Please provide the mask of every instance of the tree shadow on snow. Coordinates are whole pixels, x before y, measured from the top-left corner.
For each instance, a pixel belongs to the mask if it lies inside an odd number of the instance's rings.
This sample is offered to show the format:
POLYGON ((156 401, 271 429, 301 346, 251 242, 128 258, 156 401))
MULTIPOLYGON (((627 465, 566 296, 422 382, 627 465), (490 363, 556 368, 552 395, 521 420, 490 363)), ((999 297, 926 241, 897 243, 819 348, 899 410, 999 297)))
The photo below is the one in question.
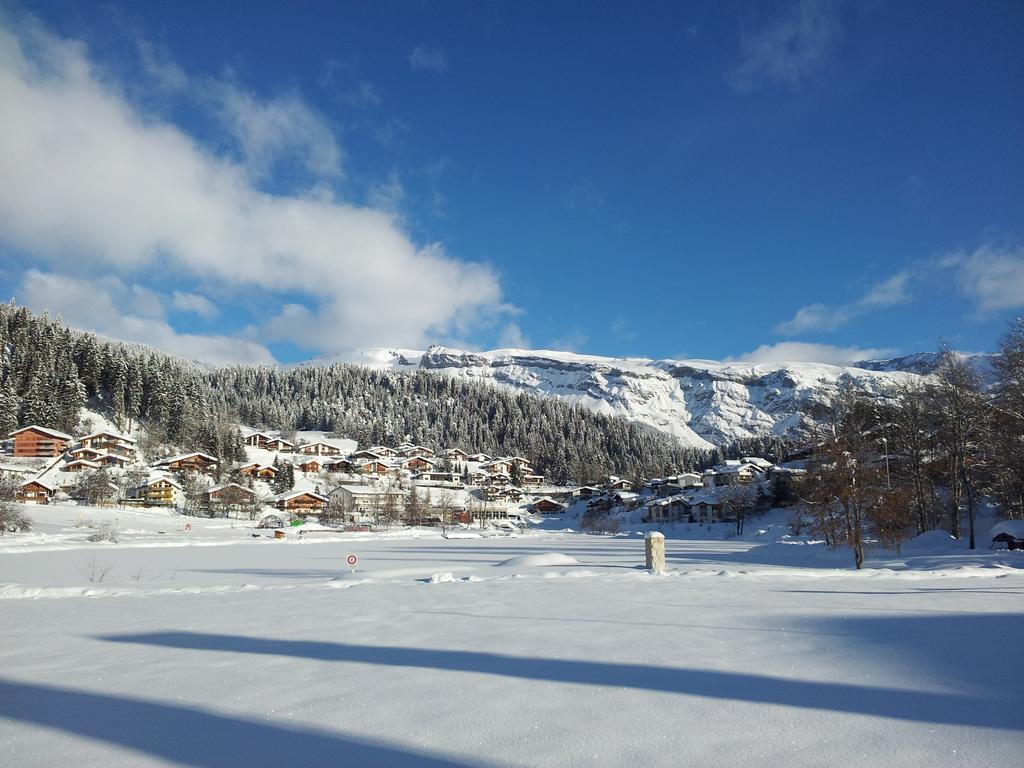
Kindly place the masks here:
POLYGON ((472 764, 380 742, 311 729, 291 728, 269 722, 236 718, 203 709, 56 687, 0 680, 0 717, 60 730, 85 738, 106 742, 173 762, 201 768, 252 768, 293 765, 306 767, 355 765, 362 766, 423 766, 427 768, 469 768, 472 764))
MULTIPOLYGON (((265 639, 232 635, 177 632, 111 635, 100 639, 123 643, 137 643, 182 649, 272 655, 328 661, 466 672, 572 684, 634 689, 890 718, 906 721, 1015 730, 1024 729, 1024 719, 1020 715, 1021 694, 1013 688, 1014 668, 974 670, 974 679, 981 683, 972 694, 954 693, 947 690, 926 691, 796 679, 726 671, 575 660, 512 656, 472 651, 360 645, 334 642, 265 639)), ((895 642, 907 653, 915 653, 918 645, 932 643, 931 660, 947 658, 970 647, 969 637, 997 637, 1007 648, 1018 647, 1024 634, 1023 617, 1011 614, 916 617, 873 617, 848 643, 866 642, 873 651, 895 642), (957 646, 936 651, 934 646, 953 642, 957 646), (907 648, 905 638, 914 638, 914 648, 907 648)), ((873 664, 871 656, 847 655, 849 664, 873 664)), ((941 663, 930 663, 930 671, 939 682, 945 682, 941 663)), ((849 632, 845 619, 838 619, 827 630, 849 632)), ((982 655, 980 664, 985 665, 991 657, 982 655)), ((822 648, 822 653, 835 653, 835 648, 822 648)))

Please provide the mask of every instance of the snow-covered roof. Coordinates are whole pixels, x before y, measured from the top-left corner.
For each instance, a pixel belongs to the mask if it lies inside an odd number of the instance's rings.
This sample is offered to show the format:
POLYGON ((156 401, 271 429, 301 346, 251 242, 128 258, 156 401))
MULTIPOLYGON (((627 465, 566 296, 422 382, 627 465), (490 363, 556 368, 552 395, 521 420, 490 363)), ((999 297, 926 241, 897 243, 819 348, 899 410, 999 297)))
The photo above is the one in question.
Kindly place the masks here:
POLYGON ((200 457, 215 463, 217 461, 215 457, 209 455, 201 452, 189 452, 191 453, 182 454, 169 457, 163 459, 158 462, 158 465, 164 465, 195 457, 200 457))
POLYGON ((9 433, 8 437, 13 437, 25 431, 37 431, 55 438, 69 441, 74 439, 72 436, 57 430, 47 428, 36 425, 29 425, 9 433))
POLYGON ((301 496, 307 495, 323 501, 328 501, 327 497, 313 491, 305 490, 294 490, 280 494, 274 498, 278 501, 284 501, 301 496))
POLYGON ((141 484, 141 486, 146 487, 156 484, 160 482, 165 482, 178 489, 181 490, 182 486, 172 478, 165 476, 154 476, 145 479, 141 484))
POLYGON ((83 441, 104 436, 112 437, 123 442, 136 443, 135 439, 129 436, 117 432, 113 430, 107 430, 103 429, 95 432, 78 439, 83 441))
POLYGON ((750 464, 757 466, 764 469, 768 469, 774 466, 772 462, 761 457, 755 457, 751 456, 749 457, 742 457, 741 461, 750 464))
POLYGON ((80 466, 87 467, 91 469, 99 469, 101 465, 96 462, 84 459, 76 459, 67 463, 64 468, 75 466, 80 466))
POLYGON ((25 487, 33 484, 38 485, 51 492, 56 492, 56 487, 46 482, 39 479, 31 479, 25 481, 20 484, 20 487, 25 487))
POLYGON ((207 489, 207 493, 211 493, 233 487, 240 489, 250 495, 255 495, 255 491, 239 484, 231 482, 215 485, 207 489))

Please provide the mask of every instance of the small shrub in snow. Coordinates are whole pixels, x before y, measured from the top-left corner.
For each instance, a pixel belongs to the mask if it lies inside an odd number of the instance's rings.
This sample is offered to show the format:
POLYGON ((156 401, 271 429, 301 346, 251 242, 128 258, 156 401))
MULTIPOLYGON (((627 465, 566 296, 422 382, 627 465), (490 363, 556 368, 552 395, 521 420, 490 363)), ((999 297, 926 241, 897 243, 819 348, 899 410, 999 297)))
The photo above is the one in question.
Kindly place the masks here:
POLYGON ((31 519, 26 515, 17 507, 3 501, 0 505, 0 537, 8 532, 15 533, 29 531, 32 523, 31 519))
POLYGON ((107 542, 118 543, 117 528, 109 523, 103 522, 86 538, 90 542, 107 542))
POLYGON ((85 566, 80 569, 80 572, 87 578, 90 583, 101 583, 113 567, 111 564, 99 564, 94 556, 85 566))

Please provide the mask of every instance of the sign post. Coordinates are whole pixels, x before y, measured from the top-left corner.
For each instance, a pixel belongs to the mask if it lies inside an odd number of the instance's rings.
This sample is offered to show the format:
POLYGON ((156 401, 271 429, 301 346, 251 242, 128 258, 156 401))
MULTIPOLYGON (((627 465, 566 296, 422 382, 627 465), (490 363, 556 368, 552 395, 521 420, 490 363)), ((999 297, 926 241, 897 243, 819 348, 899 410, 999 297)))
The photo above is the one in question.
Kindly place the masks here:
POLYGON ((357 556, 351 553, 346 559, 347 562, 353 575, 356 571, 356 566, 358 562, 357 556))

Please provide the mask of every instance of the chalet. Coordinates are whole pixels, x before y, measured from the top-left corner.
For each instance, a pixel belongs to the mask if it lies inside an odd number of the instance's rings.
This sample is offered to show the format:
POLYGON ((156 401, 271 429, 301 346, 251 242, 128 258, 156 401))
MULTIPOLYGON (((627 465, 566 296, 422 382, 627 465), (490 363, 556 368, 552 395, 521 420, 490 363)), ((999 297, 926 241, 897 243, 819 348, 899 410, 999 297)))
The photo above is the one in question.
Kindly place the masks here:
MULTIPOLYGON (((395 455, 393 451, 390 452, 390 455, 385 453, 380 449, 375 447, 371 449, 362 449, 351 454, 350 458, 353 460, 365 460, 369 461, 374 460, 378 460, 395 455)), ((383 449, 389 451, 391 449, 383 449)))
POLYGON ((18 464, 0 464, 0 477, 20 478, 26 475, 34 474, 36 470, 31 467, 18 464))
POLYGON ((579 486, 581 487, 573 488, 570 492, 570 496, 579 499, 589 499, 602 494, 604 489, 593 486, 579 486))
POLYGON ((758 465, 739 460, 729 460, 724 463, 713 468, 713 487, 737 484, 747 484, 760 481, 764 478, 767 470, 758 465))
POLYGON ((627 480, 619 478, 615 476, 610 476, 606 485, 607 490, 612 491, 632 491, 632 484, 627 480))
POLYGON ((798 500, 800 486, 807 478, 807 470, 798 468, 782 467, 772 467, 768 475, 772 491, 772 502, 775 506, 782 507, 790 506, 798 500))
POLYGON ((62 455, 74 438, 70 435, 59 431, 33 425, 16 430, 8 435, 14 440, 13 455, 17 457, 56 457, 62 455))
POLYGON ((203 495, 205 505, 225 508, 240 509, 254 504, 257 500, 257 495, 253 490, 236 483, 226 483, 211 487, 203 495))
POLYGON ((100 464, 96 462, 85 459, 74 459, 61 467, 60 471, 65 472, 71 472, 92 471, 100 469, 100 464))
POLYGON ((488 480, 490 476, 489 474, 480 470, 475 470, 468 473, 467 480, 470 485, 484 485, 488 480))
POLYGON ((356 463, 350 459, 344 458, 323 461, 322 468, 328 472, 345 472, 350 473, 356 471, 356 463))
POLYGON ((275 502, 278 509, 284 511, 289 511, 298 513, 319 511, 325 508, 327 503, 327 497, 315 492, 294 490, 275 497, 275 502))
POLYGON ((73 448, 69 453, 69 456, 74 460, 84 460, 91 461, 96 459, 103 455, 103 452, 90 447, 80 447, 73 448))
POLYGON ((323 467, 320 461, 314 458, 311 458, 303 460, 296 465, 303 473, 319 473, 323 467))
POLYGON ((522 474, 521 481, 524 486, 533 487, 543 485, 544 479, 544 475, 534 474, 522 474))
POLYGON ((701 486, 701 476, 695 473, 686 472, 666 478, 663 486, 657 490, 659 494, 673 495, 678 493, 683 490, 699 487, 701 486))
POLYGON ((548 497, 541 497, 533 502, 530 506, 530 511, 545 514, 558 513, 562 513, 566 510, 566 505, 548 497))
POLYGON ((401 461, 401 467, 414 472, 420 472, 429 470, 434 468, 434 462, 427 458, 416 455, 406 458, 401 461))
POLYGON ((141 503, 147 507, 170 507, 177 506, 182 500, 183 494, 181 485, 169 477, 151 477, 130 492, 130 499, 141 503))
MULTIPOLYGON (((380 458, 392 458, 398 454, 395 449, 385 446, 372 446, 365 450, 373 454, 373 457, 380 458)), ((354 454, 353 454, 353 458, 361 458, 354 454)))
POLYGON ((134 459, 115 453, 107 453, 95 459, 95 463, 108 468, 123 468, 131 464, 134 459))
POLYGON ((506 473, 495 473, 487 476, 485 483, 486 486, 508 486, 511 482, 511 476, 506 473))
POLYGON ((471 454, 466 457, 467 461, 478 463, 483 463, 491 461, 492 457, 485 453, 474 453, 476 454, 471 454))
POLYGON ((255 462, 239 467, 239 473, 244 476, 260 479, 272 479, 276 477, 277 472, 277 468, 272 465, 262 464, 255 462))
POLYGON ((335 446, 322 441, 315 442, 298 445, 297 452, 308 455, 327 456, 336 456, 341 454, 341 449, 335 446))
POLYGON ((443 451, 442 456, 450 461, 464 461, 468 458, 468 454, 464 451, 458 448, 449 448, 443 451))
POLYGON ((511 485, 488 485, 481 489, 481 498, 486 501, 505 501, 516 502, 521 501, 523 494, 522 489, 511 485))
POLYGON ((398 456, 405 458, 415 457, 430 458, 434 457, 434 451, 426 447, 417 445, 405 445, 396 449, 398 456))
POLYGON ((31 504, 42 505, 49 504, 51 498, 56 491, 55 487, 41 480, 36 479, 26 481, 20 484, 16 493, 16 500, 24 504, 31 504))
POLYGON ((218 467, 216 458, 207 454, 199 452, 185 454, 169 457, 158 462, 155 466, 172 471, 181 471, 212 472, 218 467))
POLYGON ((531 464, 529 460, 523 457, 515 456, 505 459, 513 465, 517 466, 521 471, 528 472, 531 470, 531 464))
POLYGON ((379 512, 389 506, 398 508, 404 501, 405 494, 401 489, 378 485, 340 485, 331 492, 332 497, 336 497, 342 508, 347 516, 370 514, 379 512))
POLYGON ((269 438, 264 446, 266 450, 277 452, 291 452, 294 450, 295 446, 293 442, 280 438, 269 438))
POLYGON ((490 474, 502 473, 503 474, 510 474, 512 470, 512 463, 507 460, 495 460, 481 464, 479 468, 480 469, 490 474))
POLYGON ((664 523, 685 521, 690 522, 690 513, 686 498, 682 493, 670 496, 651 500, 644 505, 647 511, 643 522, 658 523, 664 523))
POLYGON ((265 449, 268 442, 273 439, 272 436, 262 432, 255 431, 245 436, 244 438, 245 444, 251 447, 263 448, 265 449))
POLYGON ((693 522, 704 524, 721 522, 725 519, 723 515, 723 502, 716 497, 714 493, 702 492, 688 499, 687 504, 689 515, 693 522))
POLYGON ((131 437, 109 430, 100 430, 79 439, 79 446, 126 457, 134 458, 136 454, 136 441, 131 437))
POLYGON ((639 494, 628 491, 618 491, 611 495, 611 501, 614 506, 619 506, 623 507, 628 511, 635 509, 640 506, 640 498, 639 494))
POLYGON ((418 473, 412 478, 415 483, 428 483, 453 488, 462 488, 463 486, 457 473, 449 472, 435 471, 431 470, 418 473))
POLYGON ((361 462, 356 466, 359 472, 365 474, 370 474, 383 475, 391 473, 393 474, 397 472, 397 467, 378 459, 361 462))

